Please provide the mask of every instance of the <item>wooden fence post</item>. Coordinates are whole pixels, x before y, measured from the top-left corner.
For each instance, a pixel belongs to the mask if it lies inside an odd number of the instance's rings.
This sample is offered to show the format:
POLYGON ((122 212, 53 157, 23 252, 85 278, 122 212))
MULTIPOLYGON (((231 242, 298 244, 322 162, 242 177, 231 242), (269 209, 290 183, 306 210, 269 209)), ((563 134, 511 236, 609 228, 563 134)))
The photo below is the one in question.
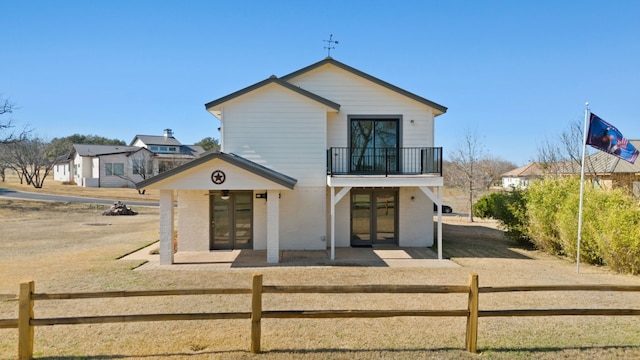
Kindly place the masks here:
POLYGON ((474 273, 469 273, 469 297, 468 306, 469 314, 467 317, 466 342, 466 350, 472 353, 477 353, 477 338, 478 322, 479 300, 479 287, 478 274, 474 273))
POLYGON ((259 353, 261 350, 261 327, 262 305, 262 287, 263 279, 262 274, 253 274, 252 291, 252 300, 251 323, 251 353, 259 353))
POLYGON ((30 322, 34 315, 34 303, 32 296, 35 287, 33 281, 20 284, 19 303, 18 326, 18 351, 19 359, 24 360, 32 359, 33 355, 33 346, 34 328, 30 322))

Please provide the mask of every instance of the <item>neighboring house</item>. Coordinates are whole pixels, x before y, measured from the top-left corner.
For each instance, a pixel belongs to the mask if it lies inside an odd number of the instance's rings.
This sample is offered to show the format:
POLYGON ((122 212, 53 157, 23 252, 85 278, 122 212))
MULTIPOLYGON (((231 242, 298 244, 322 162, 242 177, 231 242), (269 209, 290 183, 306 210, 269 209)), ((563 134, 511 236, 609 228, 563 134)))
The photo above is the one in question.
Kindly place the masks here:
POLYGON ((442 204, 442 148, 434 147, 434 122, 436 117, 445 113, 447 108, 376 78, 331 58, 327 58, 280 78, 274 76, 243 89, 205 104, 206 110, 221 121, 221 151, 208 153, 195 160, 137 184, 138 189, 160 189, 160 257, 163 264, 173 264, 174 244, 174 221, 177 217, 177 251, 208 251, 222 249, 247 249, 266 250, 267 262, 279 262, 280 250, 330 250, 331 258, 335 259, 335 247, 379 246, 428 247, 434 245, 434 232, 437 232, 438 252, 442 258, 442 221, 434 230, 433 203, 442 204), (177 216, 173 201, 177 199, 177 216))
POLYGON ((54 166, 53 173, 54 181, 58 181, 68 183, 72 180, 71 167, 72 169, 70 154, 66 154, 57 158, 54 166))
MULTIPOLYGON (((640 197, 640 161, 637 161, 633 164, 605 152, 597 151, 587 156, 585 160, 585 179, 591 181, 594 187, 606 189, 610 189, 619 187, 627 189, 637 197, 640 197)), ((532 163, 526 166, 512 170, 502 175, 503 188, 508 189, 515 187, 525 188, 529 185, 531 180, 543 176, 561 176, 580 175, 582 170, 579 162, 575 161, 560 162, 543 164, 539 163, 532 163)), ((640 140, 629 140, 636 148, 640 148, 640 140)))
POLYGON ((96 145, 74 144, 73 149, 69 155, 59 159, 54 166, 54 181, 73 182, 80 186, 87 187, 134 187, 136 183, 183 164, 196 158, 205 151, 200 146, 188 145, 183 145, 174 138, 171 129, 166 129, 163 136, 136 135, 130 146, 112 145, 96 145))
POLYGON ((173 133, 171 129, 164 129, 164 136, 142 135, 136 135, 129 145, 147 148, 156 155, 156 159, 158 167, 157 172, 161 173, 190 161, 204 153, 203 147, 192 145, 182 145, 178 140, 173 137, 173 133))
MULTIPOLYGON (((69 173, 71 177, 68 181, 72 179, 77 185, 85 187, 132 187, 136 182, 144 180, 146 177, 140 173, 140 163, 145 161, 149 164, 146 168, 150 169, 153 153, 144 148, 118 145, 96 145, 74 144, 67 161, 62 164, 68 164, 69 173)), ((54 168, 54 179, 61 178, 56 164, 54 168)))
POLYGON ((514 188, 521 189, 525 189, 529 184, 532 180, 542 177, 544 174, 542 167, 537 163, 534 162, 522 167, 517 168, 503 174, 502 175, 502 187, 507 190, 514 189, 514 188))
MULTIPOLYGON (((637 161, 633 164, 605 152, 597 151, 586 158, 585 165, 585 178, 593 180, 594 186, 608 189, 620 187, 628 190, 633 193, 636 197, 640 197, 640 161, 637 161)), ((563 167, 565 173, 580 174, 581 168, 574 163, 573 166, 567 166, 563 167)), ((636 148, 640 148, 640 140, 629 140, 636 148)))

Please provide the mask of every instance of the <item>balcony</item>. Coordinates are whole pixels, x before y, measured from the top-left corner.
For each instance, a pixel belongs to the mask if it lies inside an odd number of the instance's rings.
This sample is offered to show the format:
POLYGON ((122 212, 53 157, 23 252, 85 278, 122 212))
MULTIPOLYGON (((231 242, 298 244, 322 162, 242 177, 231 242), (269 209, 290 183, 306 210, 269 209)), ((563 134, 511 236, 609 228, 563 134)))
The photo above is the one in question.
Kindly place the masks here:
POLYGON ((442 147, 401 148, 360 148, 334 147, 327 150, 327 175, 339 175, 418 175, 429 174, 442 176, 442 147))

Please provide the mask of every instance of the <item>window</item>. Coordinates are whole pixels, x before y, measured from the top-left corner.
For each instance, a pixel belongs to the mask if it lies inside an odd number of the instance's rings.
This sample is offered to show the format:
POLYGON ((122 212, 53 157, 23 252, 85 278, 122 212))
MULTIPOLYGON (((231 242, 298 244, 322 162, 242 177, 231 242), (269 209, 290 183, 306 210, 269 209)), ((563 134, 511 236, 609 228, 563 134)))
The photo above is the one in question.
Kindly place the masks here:
POLYGON ((132 171, 134 175, 139 175, 145 178, 152 175, 153 165, 150 159, 133 159, 132 162, 132 171))
POLYGON ((158 151, 158 146, 150 146, 150 150, 154 152, 158 151))
POLYGON ((170 152, 175 152, 177 151, 176 147, 169 147, 168 150, 170 152))
POLYGON ((165 146, 160 146, 160 148, 159 148, 161 152, 167 152, 167 147, 165 146))
POLYGON ((105 174, 108 176, 123 176, 124 174, 124 164, 122 163, 105 163, 105 174))
POLYGON ((358 172, 390 172, 398 171, 399 127, 399 119, 395 118, 390 119, 380 118, 351 118, 350 126, 351 156, 351 170, 358 172))

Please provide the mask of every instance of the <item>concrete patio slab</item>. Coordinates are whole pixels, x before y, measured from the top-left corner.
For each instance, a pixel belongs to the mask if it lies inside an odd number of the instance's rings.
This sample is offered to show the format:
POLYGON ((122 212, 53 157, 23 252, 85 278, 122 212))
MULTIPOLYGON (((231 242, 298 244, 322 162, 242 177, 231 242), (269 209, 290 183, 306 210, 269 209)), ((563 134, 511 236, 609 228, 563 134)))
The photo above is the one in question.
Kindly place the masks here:
POLYGON ((142 260, 146 262, 135 270, 215 270, 241 268, 286 267, 322 267, 345 266, 380 267, 460 267, 456 263, 450 260, 438 260, 435 252, 427 248, 402 248, 398 247, 370 248, 335 248, 335 260, 330 260, 330 250, 292 250, 280 251, 280 263, 267 263, 266 250, 220 250, 205 252, 177 251, 174 256, 174 265, 161 265, 159 261, 159 255, 153 253, 159 244, 155 243, 121 258, 121 260, 142 260))

